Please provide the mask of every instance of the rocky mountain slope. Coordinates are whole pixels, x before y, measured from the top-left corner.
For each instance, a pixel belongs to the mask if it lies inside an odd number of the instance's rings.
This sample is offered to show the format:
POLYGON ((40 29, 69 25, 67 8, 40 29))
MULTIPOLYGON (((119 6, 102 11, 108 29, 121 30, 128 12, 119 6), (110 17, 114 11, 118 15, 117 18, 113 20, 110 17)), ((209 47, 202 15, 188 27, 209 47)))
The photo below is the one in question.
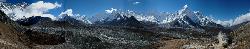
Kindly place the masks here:
MULTIPOLYGON (((7 15, 6 17, 6 14, 1 11, 0 12, 0 17, 1 15, 0 24, 0 37, 1 35, 0 41, 0 45, 1 43, 0 47, 4 49, 30 49, 28 48, 32 49, 34 48, 39 49, 38 47, 34 47, 34 46, 41 45, 51 45, 60 44, 64 42, 65 42, 65 41, 64 37, 62 37, 58 35, 51 34, 35 31, 28 29, 11 20, 7 15)), ((40 48, 42 49, 42 47, 40 48)), ((44 46, 43 48, 45 48, 44 46)))
POLYGON ((246 49, 250 48, 249 45, 250 47, 249 43, 250 45, 250 39, 249 41, 250 34, 250 30, 249 32, 250 27, 250 23, 246 23, 246 24, 241 26, 237 29, 236 29, 232 32, 229 34, 232 36, 233 40, 233 46, 236 48, 242 49, 246 49))

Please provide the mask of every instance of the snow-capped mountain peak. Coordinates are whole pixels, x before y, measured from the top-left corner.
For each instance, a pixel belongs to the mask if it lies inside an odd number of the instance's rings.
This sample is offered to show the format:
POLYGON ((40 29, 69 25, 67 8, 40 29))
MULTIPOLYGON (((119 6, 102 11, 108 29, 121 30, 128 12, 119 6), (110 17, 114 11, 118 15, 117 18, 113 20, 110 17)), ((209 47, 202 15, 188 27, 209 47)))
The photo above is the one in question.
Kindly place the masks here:
POLYGON ((73 21, 79 23, 77 22, 87 24, 92 24, 86 17, 85 15, 80 16, 82 15, 77 15, 71 16, 67 14, 63 14, 59 17, 59 21, 73 21))
POLYGON ((107 17, 109 18, 103 19, 98 23, 105 23, 105 22, 109 24, 111 23, 112 24, 116 24, 113 22, 122 23, 124 22, 126 25, 126 23, 130 24, 126 21, 131 21, 127 19, 129 19, 133 16, 136 19, 131 19, 132 20, 135 22, 151 22, 159 24, 167 24, 167 26, 174 27, 182 27, 186 28, 184 27, 193 28, 202 28, 202 26, 216 27, 221 26, 221 25, 214 23, 208 16, 204 16, 201 12, 197 11, 194 11, 190 10, 188 5, 185 5, 181 8, 183 9, 178 10, 177 13, 162 13, 164 14, 159 16, 163 16, 167 18, 164 20, 160 20, 156 18, 159 15, 147 15, 139 14, 134 11, 129 10, 125 11, 119 10, 113 10, 112 13, 105 13, 109 16, 107 17), (133 20, 137 20, 135 21, 133 20))
POLYGON ((184 5, 182 9, 178 11, 178 14, 181 15, 186 15, 190 16, 194 14, 193 13, 188 7, 188 5, 184 5))
POLYGON ((184 5, 182 9, 178 10, 178 13, 171 14, 168 16, 167 16, 166 20, 163 20, 163 23, 164 21, 167 25, 168 24, 173 27, 173 26, 180 27, 184 27, 182 26, 187 27, 192 27, 190 28, 195 27, 197 27, 195 28, 202 26, 216 27, 220 26, 218 27, 221 27, 221 25, 219 25, 214 22, 208 17, 203 15, 201 12, 197 11, 193 11, 189 9, 188 5, 184 5))
POLYGON ((66 11, 62 12, 61 13, 59 16, 59 20, 63 20, 63 21, 67 19, 77 20, 87 24, 92 24, 86 17, 85 15, 75 14, 74 14, 72 9, 67 9, 66 11))
MULTIPOLYGON (((114 19, 115 20, 126 19, 132 17, 130 16, 134 16, 138 21, 153 22, 158 22, 158 21, 155 17, 154 15, 146 15, 140 14, 135 11, 129 10, 123 10, 117 9, 113 9, 113 11, 112 10, 112 8, 109 10, 108 11, 112 11, 112 12, 113 13, 104 13, 106 14, 106 18, 104 18, 101 20, 98 21, 109 21, 114 19)), ((107 10, 105 10, 106 12, 107 12, 107 10)))
POLYGON ((179 14, 181 14, 185 12, 189 12, 188 5, 184 5, 181 10, 178 11, 179 14))
POLYGON ((199 19, 195 14, 194 12, 189 9, 188 5, 184 5, 182 9, 178 11, 178 14, 179 18, 183 18, 185 16, 189 17, 192 21, 197 22, 199 21, 199 19))

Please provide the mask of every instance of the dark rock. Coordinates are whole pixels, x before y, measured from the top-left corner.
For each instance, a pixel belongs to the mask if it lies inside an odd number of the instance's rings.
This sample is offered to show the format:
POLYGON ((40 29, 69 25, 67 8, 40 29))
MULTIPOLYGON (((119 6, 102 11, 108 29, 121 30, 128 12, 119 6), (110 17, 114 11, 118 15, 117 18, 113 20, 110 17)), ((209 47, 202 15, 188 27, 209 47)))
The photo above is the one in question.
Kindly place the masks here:
POLYGON ((17 23, 24 26, 28 26, 38 23, 40 21, 52 21, 49 17, 45 17, 37 16, 33 16, 25 19, 21 19, 16 21, 17 23))
POLYGON ((95 37, 88 36, 85 40, 85 42, 101 42, 101 40, 99 38, 95 37))
POLYGON ((14 25, 15 24, 14 21, 11 20, 4 12, 0 10, 0 22, 7 24, 14 25))
POLYGON ((60 35, 57 35, 45 33, 36 31, 28 30, 26 31, 25 32, 26 37, 27 36, 30 41, 36 44, 43 45, 54 45, 61 44, 65 42, 66 42, 65 38, 60 35))

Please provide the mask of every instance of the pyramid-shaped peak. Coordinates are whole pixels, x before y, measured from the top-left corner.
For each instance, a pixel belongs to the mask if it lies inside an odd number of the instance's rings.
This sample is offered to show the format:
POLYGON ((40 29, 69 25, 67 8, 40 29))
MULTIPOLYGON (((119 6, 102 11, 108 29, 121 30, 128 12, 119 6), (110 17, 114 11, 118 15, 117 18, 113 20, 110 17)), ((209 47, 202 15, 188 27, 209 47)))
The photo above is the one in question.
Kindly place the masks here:
POLYGON ((192 12, 189 8, 188 10, 188 5, 184 5, 182 9, 177 12, 181 15, 182 14, 192 14, 192 12))
POLYGON ((189 10, 189 9, 188 5, 184 5, 181 10, 189 10))
POLYGON ((183 9, 187 9, 188 7, 188 5, 185 5, 184 4, 183 9))

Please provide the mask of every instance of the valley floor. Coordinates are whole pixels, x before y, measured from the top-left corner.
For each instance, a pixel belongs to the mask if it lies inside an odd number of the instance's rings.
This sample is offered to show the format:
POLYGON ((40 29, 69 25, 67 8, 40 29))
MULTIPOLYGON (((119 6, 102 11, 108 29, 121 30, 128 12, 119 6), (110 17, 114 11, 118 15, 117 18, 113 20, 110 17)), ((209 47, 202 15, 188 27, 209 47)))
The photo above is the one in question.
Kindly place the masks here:
MULTIPOLYGON (((15 39, 14 41, 21 42, 19 43, 12 43, 4 40, 0 40, 0 42, 2 45, 2 47, 6 49, 11 48, 17 49, 21 47, 25 48, 46 49, 165 49, 169 48, 178 49, 189 48, 187 49, 195 48, 208 49, 213 48, 211 49, 234 48, 232 47, 227 47, 231 45, 231 43, 225 43, 218 41, 217 36, 218 33, 214 34, 208 32, 207 34, 200 32, 190 30, 174 29, 156 29, 156 30, 137 28, 122 27, 98 26, 83 26, 85 27, 80 27, 64 28, 60 27, 56 28, 44 27, 26 27, 31 30, 29 34, 24 34, 28 32, 26 30, 22 36, 25 36, 25 40, 26 38, 31 42, 20 41, 15 39), (58 43, 52 44, 46 42, 58 42, 58 43), (40 39, 45 39, 43 40, 33 40, 37 38, 40 39), (50 40, 54 40, 55 41, 50 41, 50 40), (66 41, 61 41, 61 40, 65 40, 66 41), (61 37, 63 38, 65 39, 61 39, 61 37), (39 41, 41 42, 36 42, 39 41), (64 42, 62 43, 59 42, 64 42)), ((19 36, 21 39, 24 38, 19 36)))

